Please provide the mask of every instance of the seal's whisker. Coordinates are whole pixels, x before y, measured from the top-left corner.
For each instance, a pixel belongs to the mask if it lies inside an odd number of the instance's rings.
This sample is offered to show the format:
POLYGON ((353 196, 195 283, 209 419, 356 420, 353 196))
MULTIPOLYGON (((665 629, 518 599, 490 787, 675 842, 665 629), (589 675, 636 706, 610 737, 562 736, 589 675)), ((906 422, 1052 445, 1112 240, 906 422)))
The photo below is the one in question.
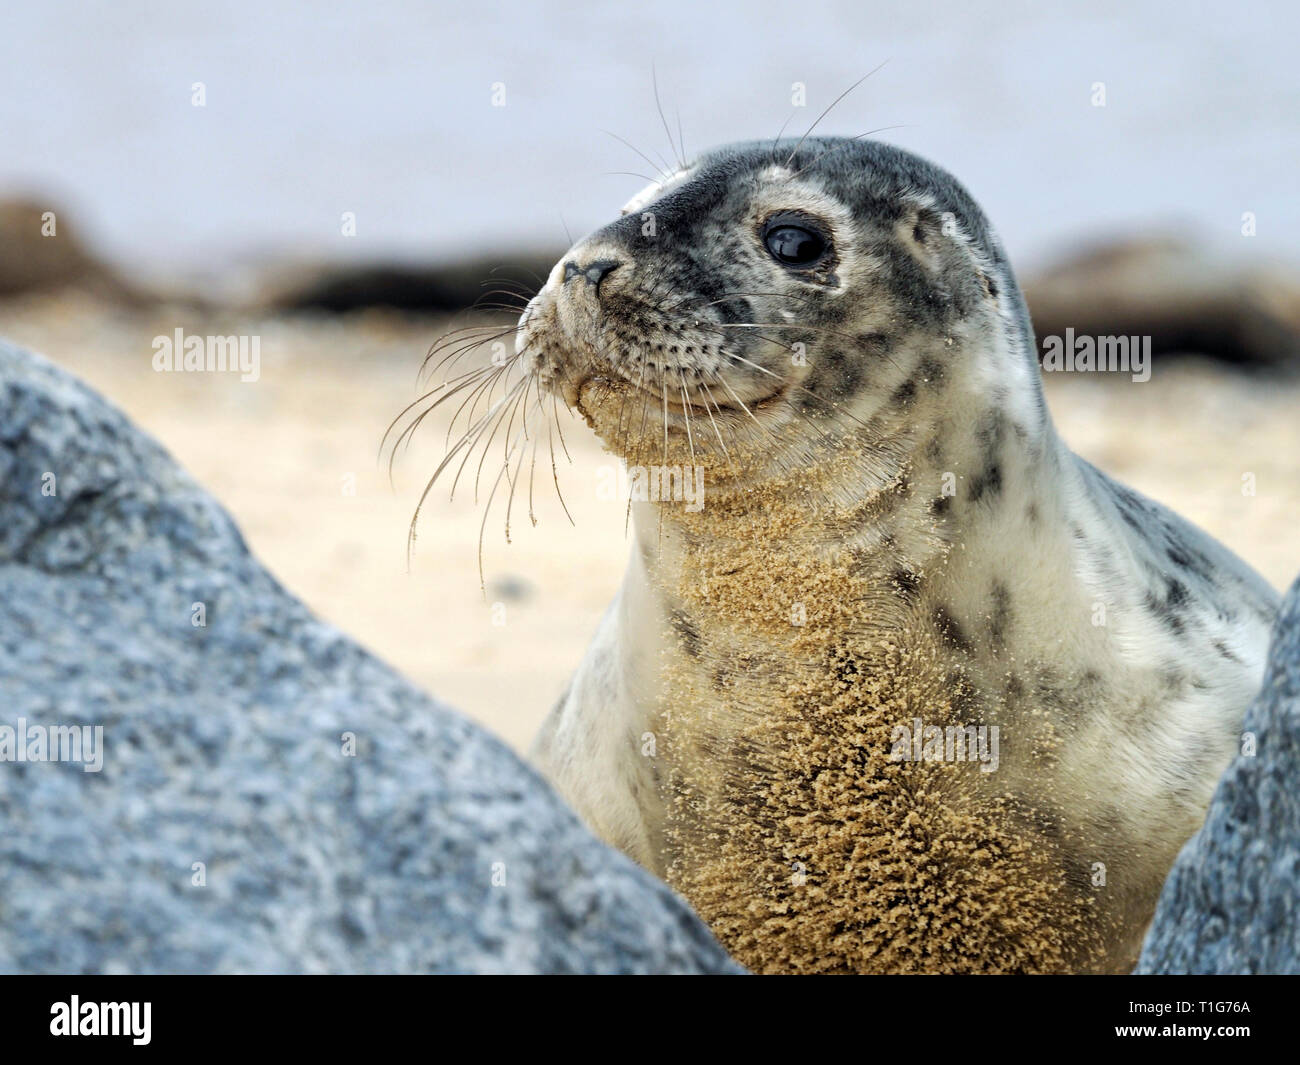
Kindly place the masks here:
POLYGON ((567 449, 563 434, 562 428, 559 424, 558 419, 558 400, 555 394, 552 392, 553 411, 555 415, 555 427, 556 433, 559 437, 563 451, 567 460, 571 465, 573 460, 567 449))
POLYGON ((531 523, 535 528, 537 521, 534 506, 534 486, 537 450, 540 440, 540 436, 534 436, 530 465, 529 488, 528 496, 529 516, 531 523))
MULTIPOLYGON (((391 481, 396 454, 403 446, 404 440, 409 447, 410 439, 425 417, 444 401, 473 383, 472 378, 488 371, 488 367, 463 376, 471 379, 465 380, 429 405, 421 414, 410 422, 396 439, 390 452, 389 467, 389 476, 391 481)), ((383 444, 393 429, 404 416, 416 407, 447 388, 445 384, 437 387, 409 404, 392 422, 381 441, 381 456, 383 444)))
MULTIPOLYGON (((474 379, 482 375, 505 367, 506 362, 499 362, 491 361, 463 371, 453 376, 446 376, 436 389, 449 390, 463 383, 474 379)), ((511 356, 510 361, 514 361, 518 356, 511 356)))
POLYGON ((621 398, 618 417, 616 425, 616 434, 621 442, 625 442, 626 438, 624 424, 624 418, 626 410, 628 397, 631 390, 625 389, 621 398))
MULTIPOLYGON (((517 331, 518 323, 506 326, 499 322, 481 322, 474 324, 468 324, 444 331, 430 347, 426 360, 448 345, 465 338, 467 334, 485 331, 507 333, 517 331)), ((457 316, 462 318, 474 312, 468 310, 457 316)))
MULTIPOLYGON (((530 266, 524 263, 506 263, 492 268, 489 272, 495 276, 499 276, 499 270, 512 269, 519 270, 530 275, 539 287, 545 286, 545 279, 541 276, 530 266)), ((501 280, 518 280, 516 279, 504 278, 501 280)), ((572 245, 572 239, 568 242, 572 245)))
MULTIPOLYGON (((410 402, 388 425, 380 441, 378 458, 382 460, 382 453, 390 435, 394 429, 409 412, 441 390, 442 385, 410 402)), ((394 444, 394 454, 405 434, 405 429, 394 444)), ((390 454, 390 477, 392 472, 392 458, 390 454)))
MULTIPOLYGON (((646 435, 645 431, 648 415, 650 394, 649 389, 644 389, 642 397, 641 423, 638 431, 635 458, 640 459, 646 443, 646 435)), ((630 522, 632 498, 629 494, 625 517, 625 538, 630 528, 630 522)), ((643 377, 645 367, 643 362, 643 377)))
MULTIPOLYGON (((664 426, 662 466, 667 467, 669 455, 669 425, 666 378, 661 372, 660 378, 661 390, 661 400, 664 426)), ((659 549, 662 555, 662 536, 664 520, 664 507, 657 507, 658 527, 658 543, 659 549)))
MULTIPOLYGON (((485 430, 495 410, 495 406, 475 422, 458 438, 455 444, 448 447, 430 482, 430 488, 452 460, 462 449, 466 449, 466 460, 472 452, 474 446, 485 430)), ((452 493, 454 494, 455 485, 453 482, 452 493)), ((449 494, 449 500, 453 497, 449 494)))
MULTIPOLYGON (((704 393, 704 401, 705 409, 715 430, 715 435, 724 454, 730 459, 725 442, 721 436, 719 424, 714 417, 714 410, 720 415, 724 413, 722 406, 713 393, 707 379, 701 377, 698 384, 704 393)), ((727 424, 727 430, 733 442, 738 438, 733 426, 727 424)))
POLYGON ((515 399, 507 426, 506 438, 510 444, 503 448, 502 461, 507 464, 518 450, 519 458, 515 473, 511 479, 511 490, 506 513, 505 530, 507 542, 509 542, 509 528, 514 495, 519 474, 529 438, 527 427, 527 398, 529 386, 534 382, 531 377, 525 381, 523 393, 515 399), (522 409, 523 415, 519 432, 513 437, 509 436, 516 416, 522 409))
POLYGON ((683 399, 683 411, 684 419, 693 468, 698 465, 696 458, 690 421, 690 411, 691 407, 684 374, 679 367, 678 372, 681 391, 683 399))
POLYGON ((756 297, 765 297, 789 299, 795 300, 815 306, 817 301, 794 293, 737 291, 729 292, 729 293, 717 299, 704 302, 702 306, 715 306, 737 298, 756 297))
POLYGON ((526 308, 528 300, 532 297, 522 292, 499 290, 493 290, 480 296, 474 303, 472 309, 476 311, 486 311, 507 313, 518 315, 526 308))
POLYGON ((785 163, 786 168, 790 166, 803 143, 813 132, 821 122, 830 112, 837 105, 855 89, 887 64, 889 59, 886 59, 843 91, 817 118, 795 145, 785 163))
POLYGON ((379 450, 381 456, 389 435, 405 415, 422 402, 446 388, 449 382, 444 382, 428 392, 409 403, 390 423, 381 439, 379 450))
MULTIPOLYGON (((503 373, 505 368, 495 367, 485 367, 481 369, 487 376, 477 384, 453 415, 449 423, 444 443, 445 449, 452 450, 451 439, 457 419, 473 398, 503 373)), ((408 427, 407 434, 412 433, 425 418, 439 405, 453 394, 471 385, 474 381, 467 381, 452 392, 441 398, 420 416, 412 426, 408 427)), ((474 422, 471 414, 469 427, 464 431, 457 446, 474 431, 479 423, 474 422)))
POLYGON ((441 373, 444 380, 448 376, 450 369, 461 357, 480 346, 497 338, 500 334, 495 332, 490 334, 450 339, 437 345, 427 353, 419 369, 417 381, 427 378, 432 379, 435 374, 441 373), (435 358, 440 356, 439 361, 430 369, 429 363, 435 358))
MULTIPOLYGON (((511 481, 511 485, 506 508, 504 533, 507 543, 510 543, 510 522, 514 498, 526 450, 525 448, 519 448, 519 460, 511 481)), ((503 461, 503 464, 508 464, 509 456, 513 454, 519 438, 518 437, 503 461)), ((524 430, 521 426, 521 436, 524 430)))
POLYGON ((875 128, 851 138, 844 139, 841 143, 820 153, 798 170, 793 173, 791 177, 797 177, 816 164, 825 157, 844 148, 850 144, 878 133, 903 128, 907 128, 907 124, 897 124, 888 126, 875 128))
POLYGON ((671 148, 676 156, 678 169, 684 169, 686 165, 682 150, 673 141, 673 137, 663 109, 657 82, 657 72, 652 62, 652 81, 653 91, 656 107, 671 148))
MULTIPOLYGON (((517 394, 520 388, 526 389, 532 378, 525 377, 502 396, 498 404, 501 408, 489 433, 475 474, 474 487, 474 500, 477 505, 479 494, 479 486, 482 470, 491 448, 492 442, 508 415, 512 418, 512 413, 517 403, 517 394), (509 402, 513 398, 515 403, 509 402)), ((452 490, 454 495, 455 485, 454 480, 452 490)))
POLYGON ((771 158, 773 163, 777 162, 779 157, 777 152, 781 139, 789 125, 798 112, 793 110, 783 123, 773 141, 771 151, 771 158))
MULTIPOLYGON (((480 578, 483 583, 483 543, 487 520, 502 477, 506 477, 510 484, 504 527, 506 539, 510 542, 510 524, 514 500, 527 448, 519 445, 529 437, 528 411, 530 407, 529 390, 537 381, 536 374, 529 374, 511 387, 508 383, 508 376, 523 350, 480 382, 472 394, 462 403, 461 410, 473 399, 470 416, 473 422, 473 411, 486 388, 489 396, 498 380, 502 380, 503 394, 480 419, 472 424, 452 452, 465 451, 451 488, 452 498, 469 459, 481 440, 485 441, 475 476, 475 500, 478 501, 482 473, 495 436, 505 426, 501 467, 488 495, 480 528, 479 551, 480 578), (522 414, 520 430, 512 435, 514 420, 522 414), (511 459, 518 454, 513 475, 510 470, 511 459)), ((548 443, 551 452, 553 479, 560 504, 571 524, 575 524, 559 485, 553 445, 553 431, 559 433, 563 450, 570 461, 562 430, 554 419, 547 419, 548 443)), ((537 521, 533 498, 536 452, 541 437, 534 436, 529 481, 529 517, 534 526, 537 521)), ((536 398, 537 406, 542 410, 542 396, 539 383, 536 398)))
MULTIPOLYGON (((489 338, 485 341, 475 340, 467 343, 459 349, 449 354, 442 361, 445 366, 442 373, 444 384, 450 384, 460 380, 459 376, 453 376, 451 372, 461 360, 487 343, 492 342, 496 338, 489 338)), ((433 373, 428 376, 432 379, 433 373)), ((470 370, 465 373, 474 372, 470 370)), ((491 364, 496 365, 495 361, 491 364)))
MULTIPOLYGON (((859 343, 859 339, 849 334, 826 327, 802 323, 754 323, 726 323, 718 324, 713 328, 722 329, 738 328, 743 329, 792 329, 842 338, 854 344, 859 343)), ((881 352, 881 355, 902 372, 903 368, 887 352, 881 352)))
POLYGON ((468 382, 457 391, 472 385, 471 391, 464 398, 449 420, 443 446, 449 448, 451 439, 461 415, 473 400, 475 407, 471 407, 467 420, 470 426, 474 425, 474 417, 473 412, 477 405, 476 397, 480 395, 484 389, 489 388, 504 372, 504 367, 485 367, 483 378, 468 382))
POLYGON ((457 374, 444 377, 440 384, 435 386, 433 392, 442 391, 449 391, 456 388, 465 383, 472 381, 485 374, 501 368, 503 364, 489 362, 464 370, 457 374))
MULTIPOLYGON (((491 385, 504 371, 502 367, 494 367, 488 366, 473 373, 464 375, 465 380, 434 403, 421 415, 421 420, 448 399, 462 391, 470 389, 448 422, 444 446, 450 446, 450 441, 461 414, 474 398, 491 385)), ((473 422, 472 409, 469 422, 473 422)))
POLYGON ((431 360, 440 354, 466 342, 477 343, 483 340, 481 333, 496 333, 502 336, 506 331, 499 325, 482 324, 465 326, 445 333, 430 347, 419 367, 419 373, 423 373, 431 360))
POLYGON ((817 301, 809 297, 787 292, 747 291, 733 290, 715 299, 699 302, 697 297, 690 295, 683 296, 666 307, 656 307, 664 313, 674 313, 689 305, 702 308, 714 307, 736 300, 753 297, 763 297, 793 300, 816 307, 817 301))
MULTIPOLYGON (((517 317, 526 308, 526 304, 520 304, 500 302, 475 302, 474 310, 481 313, 501 313, 510 314, 517 317)), ((498 299, 501 294, 497 294, 498 299)))
MULTIPOLYGON (((641 362, 641 370, 637 384, 638 389, 644 389, 644 385, 646 374, 648 367, 648 360, 642 357, 641 362)), ((643 421, 642 432, 644 428, 645 403, 643 399, 643 421)), ((627 393, 625 392, 623 398, 623 404, 626 404, 627 393)), ((620 425, 621 423, 621 410, 620 412, 620 425)), ((626 443, 626 437, 624 436, 624 443, 626 443)))
POLYGON ((641 172, 625 171, 607 171, 605 176, 632 176, 646 181, 652 183, 659 179, 648 176, 641 172))
MULTIPOLYGON (((724 378, 718 375, 717 379, 719 384, 725 389, 737 405, 770 437, 774 440, 778 438, 771 432, 770 428, 764 425, 744 403, 727 382, 724 378)), ((724 349, 723 354, 729 354, 724 349)))
MULTIPOLYGON (((457 443, 454 447, 449 450, 428 480, 418 500, 408 527, 407 558, 407 566, 409 571, 413 543, 416 538, 419 517, 423 507, 436 482, 443 472, 449 465, 457 453, 463 448, 468 446, 472 452, 473 443, 468 432, 457 443)), ((486 415, 483 421, 488 420, 486 415)))
POLYGON ((508 468, 508 464, 503 464, 495 479, 485 507, 483 512, 478 541, 478 566, 481 589, 486 600, 486 587, 483 560, 483 547, 485 531, 488 515, 490 514, 491 504, 498 488, 502 477, 508 468))
POLYGON ((663 417, 663 425, 664 429, 663 442, 663 464, 667 466, 669 443, 669 419, 666 378, 661 375, 661 406, 663 417))
MULTIPOLYGON (((524 281, 517 278, 495 276, 483 280, 479 283, 480 287, 485 287, 492 284, 507 285, 513 285, 520 289, 526 289, 530 286, 524 281)), ((538 283, 544 283, 542 279, 538 278, 538 283)), ((535 272, 529 271, 534 273, 534 277, 536 277, 535 272)))
POLYGON ((506 428, 506 436, 509 437, 515 417, 523 407, 524 416, 521 423, 521 431, 525 440, 528 440, 526 403, 528 391, 528 385, 534 381, 534 375, 528 375, 524 379, 525 388, 520 398, 516 401, 506 428))
MULTIPOLYGON (((739 478, 739 472, 723 439, 719 427, 709 403, 721 410, 707 383, 701 379, 700 384, 705 394, 705 409, 711 423, 720 448, 733 474, 739 478)), ((735 437, 734 430, 728 428, 734 441, 735 437)))
POLYGON ((562 508, 571 525, 576 526, 564 500, 559 484, 555 455, 553 444, 552 431, 559 433, 563 448, 563 437, 558 425, 558 409, 554 393, 552 393, 553 406, 555 417, 547 420, 548 430, 548 443, 550 447, 551 463, 554 483, 557 495, 562 508))
MULTIPOLYGON (((778 380, 785 381, 780 376, 765 368, 760 365, 735 354, 724 351, 733 361, 742 363, 769 375, 778 380)), ((807 415, 801 413, 799 416, 825 439, 829 439, 829 435, 807 415)), ((793 390, 805 392, 814 398, 819 399, 812 392, 801 386, 787 385, 793 390)), ((779 343, 776 345, 789 350, 793 350, 779 343)), ((839 414, 838 409, 834 413, 839 414)), ((771 338, 761 338, 765 340, 771 338)), ((771 342, 777 343, 775 340, 771 342)))
POLYGON ((513 390, 497 400, 476 424, 477 430, 469 430, 474 434, 454 477, 448 497, 449 502, 454 500, 454 493, 467 464, 479 442, 489 431, 493 435, 488 436, 476 474, 474 489, 474 502, 478 503, 478 476, 481 472, 484 461, 490 448, 492 437, 500 426, 509 402, 513 395, 513 390))
POLYGON ((474 397, 467 417, 473 419, 480 400, 485 399, 490 406, 493 402, 492 397, 498 383, 502 386, 503 394, 509 387, 509 375, 511 370, 522 361, 520 356, 517 352, 516 355, 505 361, 498 368, 499 372, 486 379, 487 388, 485 392, 474 397))
POLYGON ((465 338, 466 334, 485 331, 496 333, 503 336, 518 331, 519 326, 517 322, 507 326, 499 322, 481 322, 477 324, 465 325, 442 333, 430 348, 427 358, 433 355, 450 344, 465 338))
POLYGON ((520 305, 525 304, 535 291, 534 286, 530 283, 517 279, 509 278, 495 278, 479 283, 486 290, 480 294, 471 309, 475 309, 481 306, 484 300, 497 297, 523 301, 520 305), (496 287, 486 288, 490 285, 496 287))
POLYGON ((429 373, 429 377, 440 371, 446 365, 448 369, 467 353, 480 347, 516 334, 520 328, 517 324, 505 329, 498 326, 476 326, 457 331, 444 337, 431 348, 420 367, 420 375, 422 377, 429 361, 449 348, 453 349, 436 364, 429 373), (470 330, 489 330, 492 335, 468 337, 455 335, 470 330))
POLYGON ((601 131, 618 140, 632 150, 651 166, 651 168, 659 172, 659 181, 664 180, 670 176, 672 172, 665 162, 665 167, 661 170, 658 164, 647 155, 625 138, 608 130, 601 131))
MULTIPOLYGON (((624 389, 621 399, 618 420, 616 426, 616 432, 621 440, 625 440, 623 428, 623 419, 626 408, 628 394, 628 390, 624 389)), ((645 365, 643 360, 642 367, 642 380, 644 377, 645 365)), ((607 351, 602 353, 608 355, 607 351)))
MULTIPOLYGON (((818 395, 811 390, 802 385, 790 385, 791 389, 802 393, 825 405, 832 411, 832 416, 838 419, 841 415, 855 422, 862 428, 868 428, 867 424, 849 413, 842 411, 836 403, 818 395)), ((734 360, 739 361, 776 378, 783 380, 771 371, 742 357, 723 351, 734 360)), ((783 344, 776 340, 756 333, 759 338, 791 352, 794 350, 791 346, 783 344)))
MULTIPOLYGON (((441 375, 442 379, 440 387, 446 389, 453 387, 474 376, 497 365, 491 362, 466 369, 454 375, 451 371, 456 368, 455 364, 477 348, 476 344, 457 353, 454 358, 448 363, 445 372, 441 375)), ((433 375, 429 375, 431 380, 433 375)))

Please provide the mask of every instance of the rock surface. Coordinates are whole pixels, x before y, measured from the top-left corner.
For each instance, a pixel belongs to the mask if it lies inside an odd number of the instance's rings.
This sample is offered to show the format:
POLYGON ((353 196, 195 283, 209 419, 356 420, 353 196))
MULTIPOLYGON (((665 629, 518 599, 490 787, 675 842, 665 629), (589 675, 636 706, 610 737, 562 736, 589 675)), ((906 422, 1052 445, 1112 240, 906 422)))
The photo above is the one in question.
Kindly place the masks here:
POLYGON ((419 692, 293 598, 251 557, 231 519, 160 448, 93 392, 44 360, 0 342, 0 734, 60 725, 102 726, 103 769, 90 773, 78 762, 0 760, 0 972, 738 972, 701 923, 669 889, 590 835, 534 772, 491 736, 419 692))
POLYGON ((1266 678, 1243 723, 1243 733, 1254 738, 1256 754, 1240 753, 1221 779, 1202 830, 1183 848, 1166 882, 1136 972, 1209 974, 1300 973, 1300 585, 1297 581, 1284 602, 1274 630, 1266 678))

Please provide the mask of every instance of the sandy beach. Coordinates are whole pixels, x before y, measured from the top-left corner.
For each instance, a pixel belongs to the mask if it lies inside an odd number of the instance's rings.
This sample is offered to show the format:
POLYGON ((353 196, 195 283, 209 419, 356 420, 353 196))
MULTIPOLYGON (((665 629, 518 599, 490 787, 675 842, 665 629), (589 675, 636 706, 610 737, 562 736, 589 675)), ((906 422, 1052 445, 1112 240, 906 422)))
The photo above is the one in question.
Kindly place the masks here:
MULTIPOLYGON (((418 394, 416 374, 426 351, 447 329, 465 323, 375 311, 343 316, 254 317, 168 309, 127 310, 82 294, 20 297, 0 304, 0 334, 42 353, 86 380, 154 436, 231 511, 256 555, 307 604, 421 685, 522 749, 561 690, 620 580, 628 549, 624 504, 599 498, 600 469, 614 464, 580 420, 560 415, 571 464, 559 449, 559 480, 574 526, 556 501, 546 444, 539 446, 534 496, 538 525, 529 522, 527 500, 516 497, 506 544, 502 495, 486 525, 483 560, 486 590, 479 583, 478 548, 482 509, 474 503, 470 466, 453 503, 442 484, 425 503, 408 568, 406 531, 420 492, 443 453, 447 418, 429 419, 395 460, 392 482, 378 449, 387 425, 418 394), (152 368, 152 339, 181 326, 189 333, 260 336, 260 378, 244 383, 237 374, 159 373, 152 368)), ((1138 385, 1109 375, 1047 377, 1047 395, 1058 429, 1077 453, 1180 512, 1240 553, 1280 591, 1300 572, 1300 417, 1300 383, 1244 375, 1207 362, 1158 360, 1150 381, 1138 385)), ((485 495, 500 466, 489 455, 482 482, 485 495)))

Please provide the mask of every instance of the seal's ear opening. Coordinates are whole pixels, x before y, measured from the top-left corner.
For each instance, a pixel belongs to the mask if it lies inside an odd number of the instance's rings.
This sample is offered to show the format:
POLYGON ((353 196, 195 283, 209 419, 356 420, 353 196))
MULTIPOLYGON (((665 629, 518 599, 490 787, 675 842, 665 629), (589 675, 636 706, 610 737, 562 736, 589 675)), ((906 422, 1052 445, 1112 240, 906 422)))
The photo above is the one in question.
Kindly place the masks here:
POLYGON ((905 248, 929 271, 939 270, 943 258, 942 246, 952 234, 945 232, 944 216, 930 208, 921 206, 914 206, 905 212, 895 226, 896 235, 905 248))
POLYGON ((951 283, 957 284, 956 277, 964 277, 963 287, 969 284, 972 265, 983 295, 996 303, 999 295, 999 285, 980 264, 980 260, 971 254, 969 240, 953 213, 918 204, 905 211, 895 227, 897 238, 916 260, 929 272, 936 275, 948 274, 951 283))

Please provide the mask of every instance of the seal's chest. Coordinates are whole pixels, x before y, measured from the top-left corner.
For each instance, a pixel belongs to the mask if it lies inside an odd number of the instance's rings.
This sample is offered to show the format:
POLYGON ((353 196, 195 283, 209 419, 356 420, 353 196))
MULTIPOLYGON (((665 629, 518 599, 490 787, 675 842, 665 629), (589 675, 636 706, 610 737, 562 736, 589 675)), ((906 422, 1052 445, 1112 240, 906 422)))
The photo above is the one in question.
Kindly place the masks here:
POLYGON ((947 649, 927 634, 860 633, 842 624, 835 640, 789 640, 794 653, 784 655, 768 638, 725 649, 698 645, 665 670, 661 721, 668 880, 691 901, 737 958, 757 971, 886 972, 1058 971, 1092 966, 1107 919, 1086 892, 1086 875, 1062 825, 1000 776, 1002 737, 981 720, 947 649))

